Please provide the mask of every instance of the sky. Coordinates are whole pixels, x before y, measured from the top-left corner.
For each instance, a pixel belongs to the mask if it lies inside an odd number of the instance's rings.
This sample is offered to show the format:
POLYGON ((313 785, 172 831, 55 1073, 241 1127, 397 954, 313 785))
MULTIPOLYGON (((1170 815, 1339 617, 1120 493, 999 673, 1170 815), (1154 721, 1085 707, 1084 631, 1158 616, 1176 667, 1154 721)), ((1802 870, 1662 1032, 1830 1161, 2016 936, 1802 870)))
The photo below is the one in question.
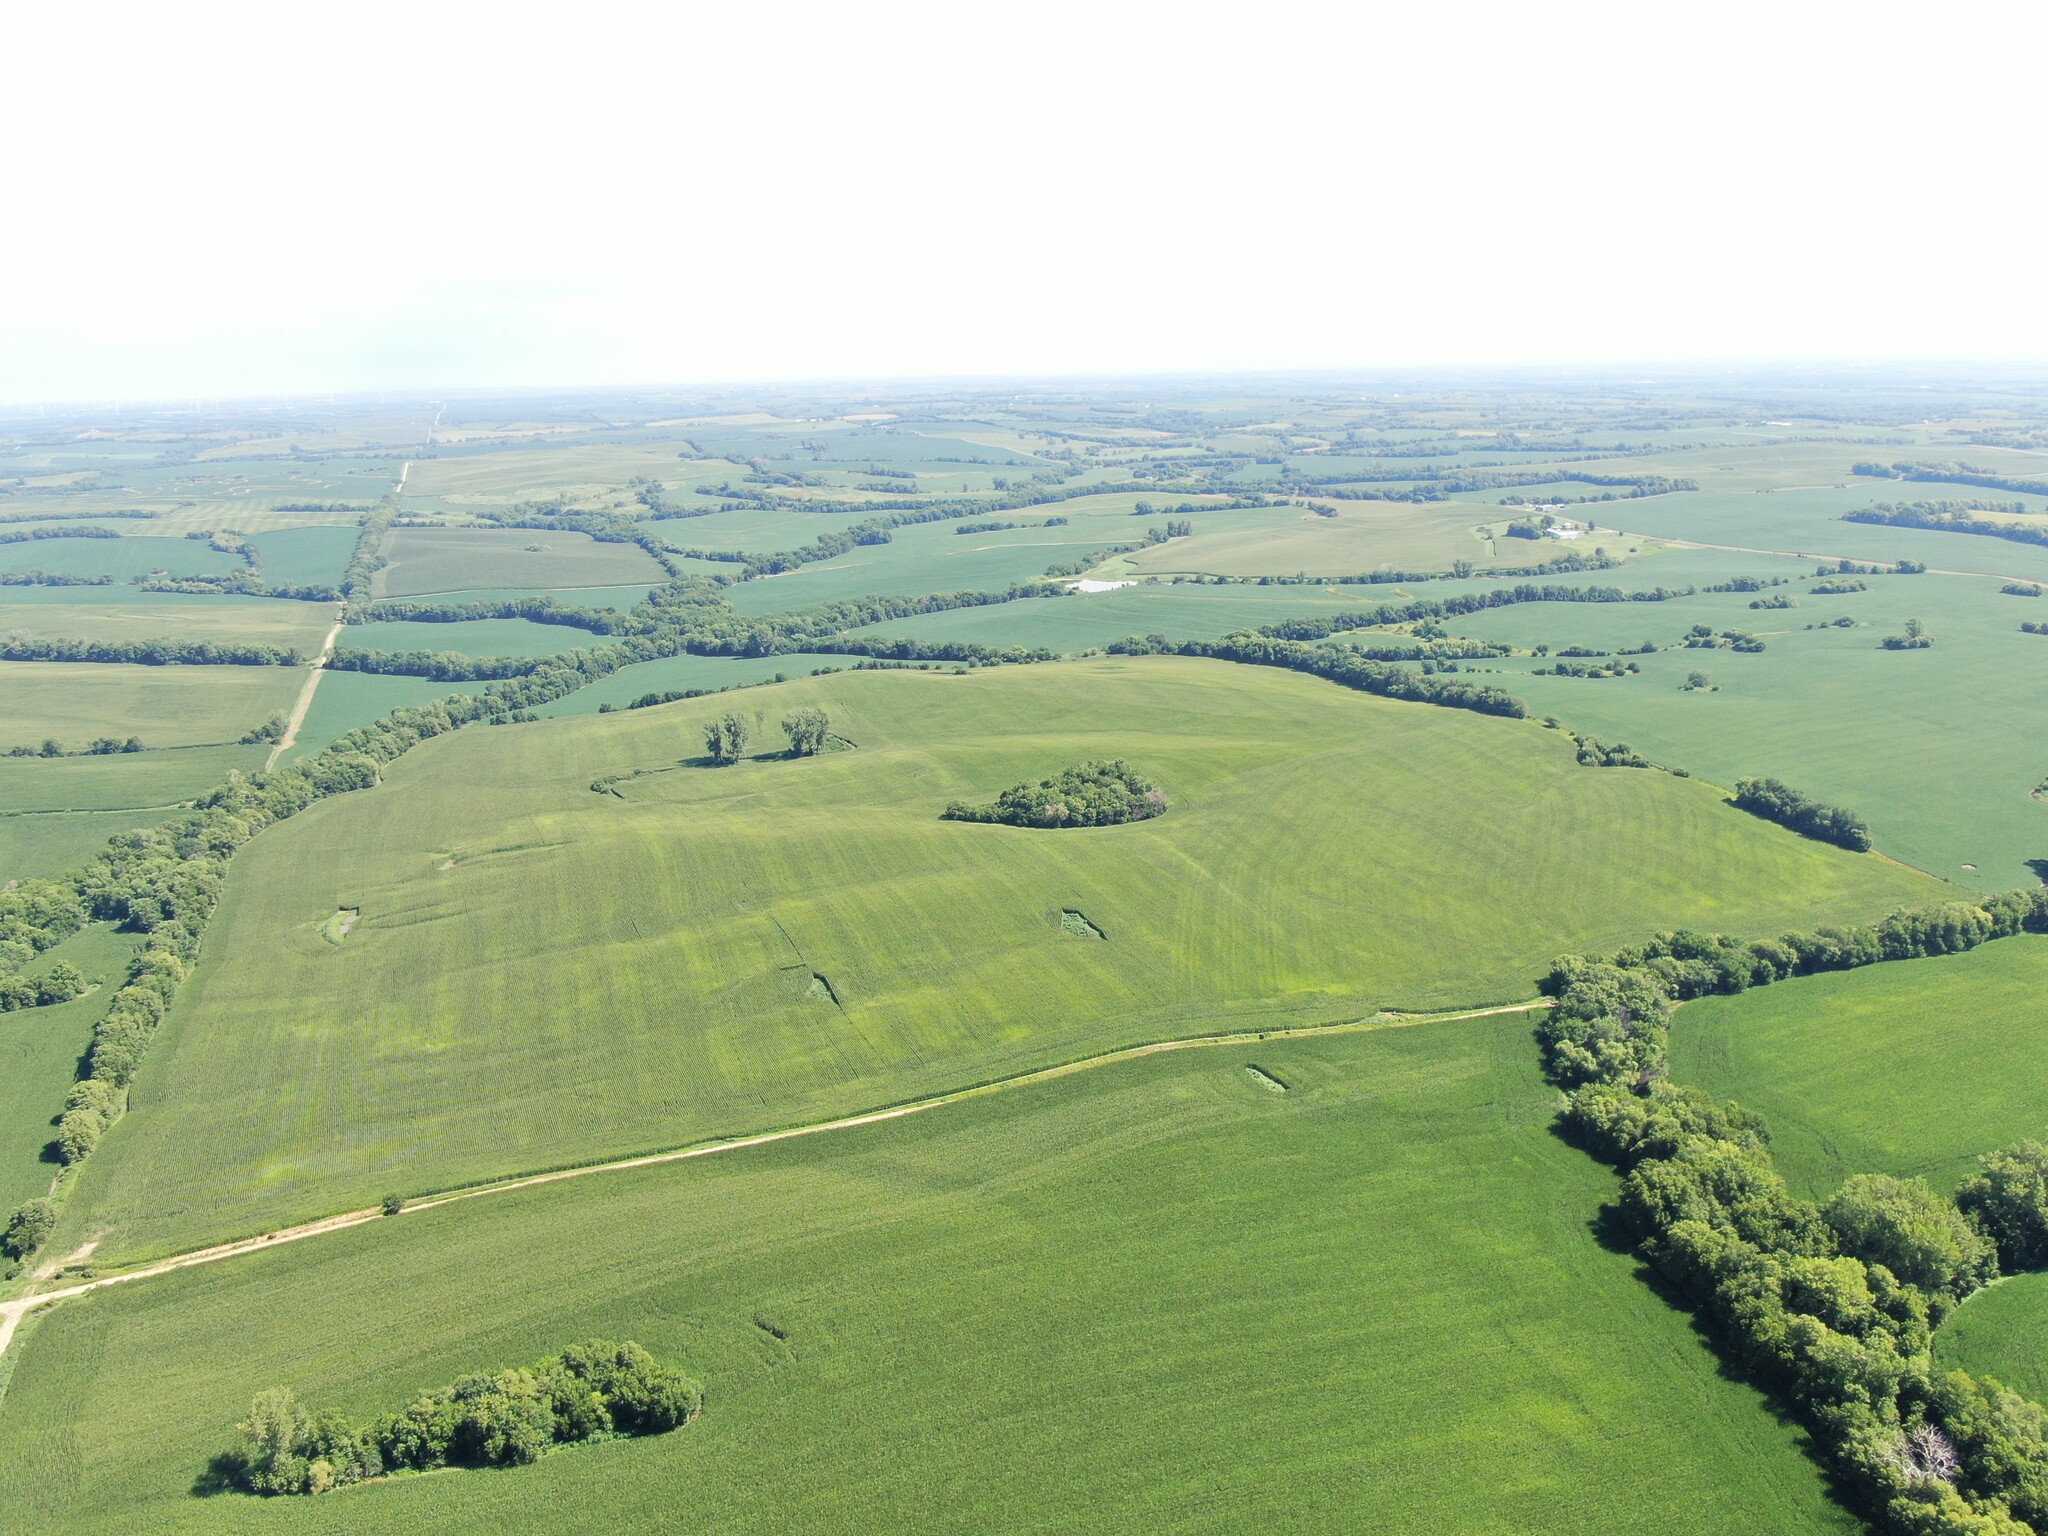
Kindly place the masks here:
POLYGON ((220 5, 33 6, 10 18, 0 117, 0 402, 725 381, 1793 359, 2048 360, 2048 5, 1963 0, 1941 7, 1830 3, 1509 6, 1120 4, 946 5, 220 5))

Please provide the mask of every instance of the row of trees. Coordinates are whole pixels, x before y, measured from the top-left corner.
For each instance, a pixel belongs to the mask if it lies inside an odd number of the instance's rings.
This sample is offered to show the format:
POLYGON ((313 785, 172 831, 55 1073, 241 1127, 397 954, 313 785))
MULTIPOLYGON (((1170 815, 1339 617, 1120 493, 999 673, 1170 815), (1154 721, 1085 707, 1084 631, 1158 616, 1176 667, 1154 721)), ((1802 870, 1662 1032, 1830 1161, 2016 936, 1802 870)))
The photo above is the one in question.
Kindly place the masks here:
POLYGON ((545 663, 540 658, 507 656, 478 658, 460 652, 415 650, 396 652, 351 649, 337 649, 329 658, 326 666, 335 671, 352 671, 375 674, 417 676, 440 681, 496 680, 531 674, 545 663))
POLYGON ((1381 696, 1515 718, 1527 715, 1522 701, 1500 689, 1441 674, 1423 674, 1395 664, 1370 661, 1350 650, 1266 637, 1263 633, 1241 632, 1215 640, 1172 641, 1159 634, 1123 639, 1104 647, 1108 653, 1127 655, 1171 654, 1212 658, 1305 672, 1345 686, 1381 696))
POLYGON ((1708 1323, 1720 1347, 1745 1373, 1778 1391, 1806 1424, 1846 1490, 1881 1527, 1900 1536, 2025 1536, 2026 1522, 2048 1522, 2048 1412, 1994 1383, 1934 1368, 1932 1331, 1962 1298, 2000 1272, 2048 1260, 2048 1148, 2025 1142, 1984 1158, 1953 1204, 1919 1179, 1852 1177, 1824 1207, 1794 1197, 1772 1164, 1764 1125, 1753 1113, 1665 1081, 1667 1025, 1675 997, 1761 984, 1808 969, 1944 952, 2015 932, 2048 930, 2048 890, 1995 898, 1981 907, 1898 914, 1873 928, 1749 943, 1718 936, 1665 934, 1606 963, 1561 957, 1545 985, 1557 1002, 1538 1030, 1549 1075, 1570 1093, 1561 1121, 1569 1137, 1625 1173, 1619 1211, 1644 1257, 1708 1323))
POLYGON ((1867 825, 1855 813, 1819 802, 1773 778, 1740 779, 1732 802, 1739 808, 1792 829, 1802 835, 1860 852, 1870 850, 1872 841, 1867 825))
POLYGON ((943 819, 1038 828, 1088 827, 1123 824, 1153 818, 1168 809, 1164 792, 1140 776, 1126 761, 1120 760, 1091 760, 1036 783, 1019 784, 1006 790, 992 803, 977 806, 955 801, 943 813, 943 819))
POLYGON ((105 641, 32 637, 16 633, 0 639, 0 660, 13 661, 114 663, 149 665, 297 666, 303 657, 295 648, 269 644, 163 640, 105 641))
POLYGON ((554 1446, 610 1435, 649 1435, 674 1430, 696 1416, 702 1405, 702 1388, 680 1371, 657 1361, 637 1343, 591 1340, 526 1367, 464 1377, 447 1388, 420 1396, 404 1409, 357 1425, 338 1413, 308 1414, 289 1390, 279 1387, 256 1395, 247 1418, 237 1426, 238 1445, 216 1461, 213 1475, 244 1491, 264 1495, 318 1494, 392 1472, 451 1466, 480 1467, 528 1465, 554 1446))
POLYGON ((385 601, 373 611, 352 615, 350 622, 387 622, 455 623, 494 619, 522 619, 532 622, 578 628, 595 634, 606 635, 645 632, 649 622, 622 610, 565 606, 550 596, 540 595, 453 603, 385 601))

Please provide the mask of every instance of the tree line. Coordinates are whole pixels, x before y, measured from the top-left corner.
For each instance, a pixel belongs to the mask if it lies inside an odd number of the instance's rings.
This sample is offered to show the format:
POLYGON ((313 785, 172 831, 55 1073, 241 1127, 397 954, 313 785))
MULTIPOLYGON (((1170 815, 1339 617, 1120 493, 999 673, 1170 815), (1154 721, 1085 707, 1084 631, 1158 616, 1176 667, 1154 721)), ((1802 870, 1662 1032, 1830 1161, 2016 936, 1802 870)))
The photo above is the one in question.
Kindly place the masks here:
POLYGON ((1218 639, 1174 642, 1158 634, 1115 641, 1105 648, 1109 654, 1135 655, 1166 654, 1212 658, 1300 671, 1379 696, 1469 710, 1486 714, 1522 719, 1528 711, 1522 701, 1499 689, 1440 674, 1422 674, 1396 664, 1372 662, 1349 650, 1273 638, 1263 633, 1241 632, 1218 639))
POLYGON ((1570 1093, 1560 1123, 1569 1138, 1625 1175, 1617 1210, 1643 1257, 1703 1320, 1724 1357, 1778 1394, 1805 1424, 1844 1491, 1877 1526, 1898 1536, 2019 1536, 2048 1518, 2048 1412, 1996 1383, 1934 1366, 1932 1332, 1961 1299, 1997 1274, 2048 1262, 2048 1149, 2028 1141, 1986 1156, 1952 1203, 1919 1179, 1854 1176, 1823 1206, 1794 1197, 1775 1168, 1759 1116, 1666 1080, 1667 1025, 1675 999, 1760 985, 1813 971, 1952 952, 2015 933, 2048 931, 2048 888, 1894 916, 1877 925, 1758 941, 1670 932, 1604 962, 1561 956, 1543 985, 1556 1002, 1537 1031, 1549 1076, 1570 1093))
POLYGON ((295 666, 304 660, 295 648, 257 642, 238 643, 164 640, 99 641, 53 638, 43 640, 14 633, 0 640, 0 660, 28 662, 76 662, 159 665, 295 666))

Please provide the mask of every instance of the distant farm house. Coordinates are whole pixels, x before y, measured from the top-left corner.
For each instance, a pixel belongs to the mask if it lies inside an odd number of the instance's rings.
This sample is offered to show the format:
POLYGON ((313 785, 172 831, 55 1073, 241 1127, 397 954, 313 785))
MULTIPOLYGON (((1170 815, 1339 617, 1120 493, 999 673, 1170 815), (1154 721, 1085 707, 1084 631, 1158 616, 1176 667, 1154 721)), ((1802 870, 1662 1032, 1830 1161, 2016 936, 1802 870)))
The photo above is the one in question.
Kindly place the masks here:
POLYGON ((1576 527, 1559 525, 1550 527, 1543 530, 1543 537, 1559 540, 1576 540, 1584 535, 1585 530, 1576 527))

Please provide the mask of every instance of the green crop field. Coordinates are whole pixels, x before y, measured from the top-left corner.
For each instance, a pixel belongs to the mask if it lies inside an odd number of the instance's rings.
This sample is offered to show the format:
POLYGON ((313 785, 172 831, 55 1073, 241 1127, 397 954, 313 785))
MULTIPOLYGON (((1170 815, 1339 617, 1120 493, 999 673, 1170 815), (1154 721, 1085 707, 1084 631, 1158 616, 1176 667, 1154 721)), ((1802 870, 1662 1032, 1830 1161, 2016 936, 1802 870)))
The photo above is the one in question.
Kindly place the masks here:
MULTIPOLYGON (((763 657, 678 656, 629 665, 538 710, 544 716, 597 714, 606 704, 620 710, 649 693, 685 692, 691 690, 720 690, 763 683, 781 678, 800 678, 823 670, 840 671, 854 666, 860 658, 834 654, 796 652, 763 657)), ((750 709, 763 701, 741 701, 737 706, 750 709)))
POLYGON ((515 619, 491 619, 456 622, 384 621, 345 625, 337 639, 337 649, 369 651, 448 651, 474 657, 539 656, 606 643, 603 638, 574 627, 515 619))
MULTIPOLYGON (((135 754, 72 756, 53 759, 0 757, 0 813, 120 810, 163 806, 188 800, 220 784, 229 771, 254 772, 261 768, 268 751, 262 746, 233 745, 216 747, 154 748, 135 754)), ((265 714, 249 717, 249 727, 263 723, 265 714)), ((287 676, 300 676, 288 669, 276 669, 287 676)))
POLYGON ((72 964, 90 982, 101 982, 99 988, 67 1003, 0 1013, 0 1204, 11 1210, 24 1199, 45 1193, 59 1167, 43 1158, 44 1147, 53 1137, 54 1113, 75 1077, 77 1060, 88 1044, 93 1021, 102 1011, 137 943, 136 937, 95 923, 45 954, 27 968, 28 975, 39 976, 60 960, 72 964))
POLYGON ((1537 1078, 1524 1020, 1513 1017, 1152 1057, 885 1125, 428 1212, 95 1297, 35 1324, 0 1411, 0 1530, 40 1536, 102 1531, 573 1532, 668 1529, 682 1498, 693 1526, 727 1533, 862 1530, 1318 1531, 1669 1532, 1765 1536, 1849 1530, 1794 1438, 1587 1226, 1612 1177, 1548 1134, 1552 1093, 1537 1078), (483 1365, 530 1358, 591 1332, 633 1337, 704 1376, 708 1402, 700 1422, 673 1435, 558 1453, 523 1471, 413 1476, 315 1500, 195 1499, 190 1491, 257 1389, 286 1382, 310 1402, 366 1414, 483 1365), (1249 1061, 1289 1084, 1283 1095, 1253 1081, 1249 1061))
POLYGON ((1801 839, 1726 807, 1712 788, 1659 774, 1579 768, 1564 740, 1534 724, 1370 699, 1309 677, 1220 663, 1151 658, 967 674, 845 673, 740 696, 772 737, 781 712, 816 701, 858 750, 716 770, 696 765, 710 702, 460 734, 415 749, 374 793, 317 805, 242 854, 210 951, 137 1085, 137 1104, 82 1181, 77 1209, 128 1253, 230 1234, 379 1195, 849 1110, 1124 1044, 1249 1024, 1296 1025, 1400 1008, 1522 999, 1556 952, 1610 949, 1650 927, 1680 924, 1767 933, 1823 914, 1861 919, 1940 894, 1922 875, 1801 839), (944 805, 1103 755, 1126 757, 1166 788, 1173 811, 1139 826, 1053 833, 942 822, 944 805), (364 914, 340 946, 318 930, 343 905, 364 914), (1081 911, 1108 942, 1071 938, 1057 919, 1081 911), (472 1091, 486 1059, 493 1092, 472 1091))
POLYGON ((314 697, 292 747, 282 755, 282 762, 297 762, 315 754, 339 736, 380 719, 396 708, 423 705, 458 692, 474 692, 486 685, 479 683, 451 683, 404 675, 386 675, 326 669, 321 671, 314 697))
POLYGON ((398 528, 387 535, 384 551, 388 564, 375 578, 377 596, 394 598, 463 593, 479 589, 596 587, 663 580, 663 573, 647 553, 634 544, 600 543, 580 533, 515 529, 440 529, 398 528))
POLYGON ((150 826, 163 819, 162 811, 13 812, 0 815, 0 886, 11 880, 55 877, 84 864, 115 834, 150 826))
POLYGON ((1701 999, 1681 1007, 1673 1029, 1672 1075, 1763 1112, 1780 1167, 1804 1190, 1824 1193, 1852 1173, 1918 1174, 1949 1188, 1968 1175, 1977 1156, 2023 1138, 2048 1139, 2048 939, 2022 935, 1960 955, 1888 964, 1787 982, 1736 996, 1701 999))
POLYGON ((1319 502, 1327 517, 1297 506, 1199 514, 1193 537, 1124 557, 1123 564, 1137 573, 1185 572, 1246 576, 1295 574, 1342 575, 1379 570, 1443 570, 1464 559, 1478 566, 1540 564, 1564 555, 1567 546, 1555 541, 1481 537, 1477 529, 1505 525, 1511 515, 1499 507, 1457 501, 1419 505, 1368 501, 1319 502))
POLYGON ((2038 1402, 2048 1398, 2048 1273, 2030 1272, 2007 1278, 1973 1295, 1944 1324, 1937 1339, 1937 1362, 1946 1369, 1959 1369, 1998 1380, 2038 1402))
MULTIPOLYGON (((1576 729, 1628 742, 1655 758, 1731 785, 1739 777, 1768 775, 1865 816, 1882 850, 1957 882, 1995 891, 2030 878, 2025 860, 2048 850, 2048 806, 2031 797, 2048 769, 2048 758, 2025 733, 1999 729, 1999 722, 2037 716, 2048 703, 2048 637, 2021 633, 2018 625, 2033 609, 1982 579, 1932 575, 1868 577, 1868 591, 1835 597, 1810 595, 1810 579, 1770 590, 1792 595, 1799 607, 1752 611, 1753 593, 1708 594, 1665 604, 1534 604, 1451 620, 1452 632, 1526 647, 1539 643, 1613 649, 1649 641, 1673 648, 1691 625, 1748 630, 1765 638, 1764 654, 1670 648, 1637 660, 1643 675, 1614 681, 1530 676, 1534 661, 1479 662, 1539 714, 1553 714, 1576 729), (1878 641, 1920 618, 1935 639, 1927 651, 1886 652, 1878 641), (1684 691, 1692 670, 1707 671, 1716 691, 1684 691), (1855 627, 1806 629, 1850 616, 1855 627)), ((1751 559, 1752 574, 1767 576, 1812 569, 1751 559)))
POLYGON ((0 635, 122 643, 160 640, 289 646, 309 656, 317 652, 334 615, 333 605, 251 597, 148 592, 132 586, 0 586, 0 635))
POLYGON ((286 529, 257 534, 248 541, 258 552, 265 581, 274 585, 339 585, 361 533, 355 526, 321 526, 286 529))
POLYGON ((0 572, 43 571, 77 577, 109 577, 119 583, 159 573, 177 576, 224 574, 244 568, 241 560, 198 540, 121 536, 117 538, 52 538, 0 544, 0 572))
POLYGON ((0 718, 10 738, 0 742, 0 751, 17 746, 38 747, 46 737, 71 750, 83 749, 95 736, 139 737, 146 747, 175 747, 232 742, 276 712, 288 710, 305 677, 303 669, 291 667, 158 666, 57 662, 0 662, 0 718))

